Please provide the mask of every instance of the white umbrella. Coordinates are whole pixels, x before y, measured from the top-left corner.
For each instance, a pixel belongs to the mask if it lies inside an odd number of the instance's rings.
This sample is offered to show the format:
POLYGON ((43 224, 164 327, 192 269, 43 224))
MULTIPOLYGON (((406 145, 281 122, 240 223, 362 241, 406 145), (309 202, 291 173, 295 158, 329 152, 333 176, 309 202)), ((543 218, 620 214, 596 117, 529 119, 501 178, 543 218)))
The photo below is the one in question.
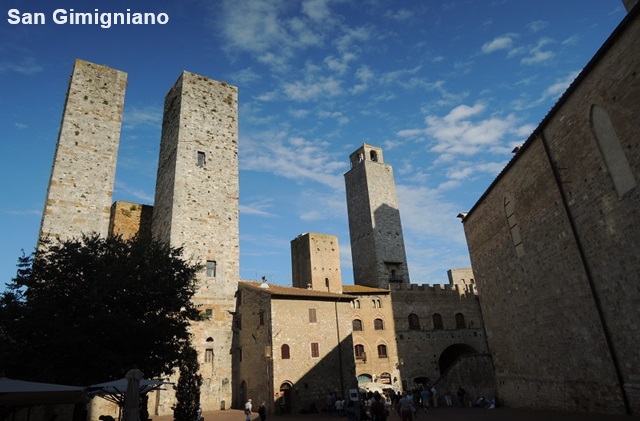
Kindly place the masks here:
POLYGON ((124 414, 123 421, 140 421, 139 411, 140 399, 140 393, 139 384, 143 377, 143 373, 137 369, 133 369, 128 372, 125 377, 128 380, 128 384, 124 402, 124 414))
POLYGON ((38 405, 62 403, 77 403, 88 401, 84 388, 78 387, 54 384, 23 381, 2 377, 0 380, 0 405, 38 405))

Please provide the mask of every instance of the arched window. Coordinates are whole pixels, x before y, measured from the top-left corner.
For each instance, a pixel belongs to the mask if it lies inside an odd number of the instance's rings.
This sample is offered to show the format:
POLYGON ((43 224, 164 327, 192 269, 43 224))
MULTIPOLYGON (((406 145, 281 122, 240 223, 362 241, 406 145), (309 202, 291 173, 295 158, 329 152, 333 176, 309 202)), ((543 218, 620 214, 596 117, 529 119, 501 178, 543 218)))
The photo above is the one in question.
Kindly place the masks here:
POLYGON ((382 319, 378 318, 374 320, 374 329, 377 330, 384 330, 384 324, 382 319))
POLYGON ((370 157, 371 161, 376 162, 378 161, 377 151, 371 150, 370 153, 370 157))
POLYGON ((281 358, 284 359, 290 359, 290 349, 288 345, 287 344, 283 344, 281 347, 281 358))
POLYGON ((456 313, 455 316, 456 328, 458 329, 462 329, 466 328, 466 326, 464 316, 462 313, 456 313))
POLYGON ((381 358, 387 358, 387 349, 386 345, 378 345, 377 349, 378 351, 378 357, 381 358))
POLYGON ((507 195, 504 199, 504 208, 507 220, 517 257, 519 258, 523 257, 525 253, 519 228, 516 218, 515 213, 515 200, 511 195, 507 195))
POLYGON ((433 329, 435 330, 439 330, 443 329, 443 323, 441 314, 435 313, 432 318, 433 320, 433 329))
POLYGON ((419 319, 417 315, 412 313, 408 317, 409 326, 409 330, 420 330, 420 324, 419 319))
POLYGON ((360 309, 360 301, 356 299, 352 303, 353 308, 356 309, 360 309))
POLYGON ((354 349, 355 355, 355 359, 358 360, 362 360, 362 361, 366 360, 366 356, 364 348, 364 346, 360 344, 356 345, 355 345, 354 349))
POLYGON ((362 321, 359 319, 354 319, 352 323, 353 327, 353 331, 362 331, 363 329, 362 321))
POLYGON ((597 105, 593 105, 591 109, 591 120, 592 128, 596 138, 598 146, 616 190, 618 196, 620 197, 637 186, 637 182, 634 175, 613 125, 607 112, 601 107, 597 105))

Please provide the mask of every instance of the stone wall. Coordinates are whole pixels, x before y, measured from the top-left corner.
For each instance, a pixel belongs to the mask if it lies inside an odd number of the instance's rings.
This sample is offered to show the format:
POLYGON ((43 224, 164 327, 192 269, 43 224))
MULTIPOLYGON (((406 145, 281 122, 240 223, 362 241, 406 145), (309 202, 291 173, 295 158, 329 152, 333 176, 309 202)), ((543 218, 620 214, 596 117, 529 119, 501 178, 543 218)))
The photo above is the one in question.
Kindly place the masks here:
POLYGON ((48 237, 67 239, 95 232, 106 238, 108 232, 117 157, 127 76, 124 72, 76 59, 69 85, 50 178, 40 230, 39 239, 48 237))
POLYGON ((456 285, 415 285, 391 284, 391 294, 401 374, 406 387, 410 388, 416 383, 437 381, 444 369, 450 365, 458 356, 470 353, 488 353, 478 296, 460 288, 456 285), (434 322, 434 314, 439 315, 442 325, 438 326, 434 322), (411 325, 409 321, 411 315, 418 324, 411 325))
POLYGON ((112 204, 109 225, 109 236, 119 235, 126 239, 132 238, 137 235, 141 239, 145 240, 151 238, 151 226, 153 211, 153 207, 125 201, 117 201, 112 204))
POLYGON ((211 311, 212 317, 207 321, 195 323, 191 326, 195 346, 202 360, 207 349, 212 348, 216 361, 211 370, 202 371, 204 379, 201 396, 202 410, 216 410, 231 402, 232 392, 232 314, 235 309, 235 298, 239 277, 238 198, 238 142, 237 87, 184 71, 166 97, 161 140, 152 229, 154 238, 167 242, 175 247, 183 247, 185 257, 195 263, 207 265, 198 276, 199 287, 194 298, 195 303, 211 311))
POLYGON ((381 149, 365 144, 350 156, 352 168, 345 174, 346 192, 354 278, 356 284, 379 288, 387 288, 390 282, 398 282, 409 283, 409 275, 406 260, 406 256, 392 167, 383 161, 381 149))
POLYGON ((506 405, 615 413, 627 413, 622 392, 623 387, 632 412, 640 413, 640 363, 637 345, 640 341, 640 325, 635 323, 640 295, 637 276, 640 266, 636 251, 640 236, 637 220, 640 215, 638 181, 640 177, 640 125, 636 116, 640 108, 640 83, 637 72, 640 64, 640 25, 637 8, 620 26, 464 220, 464 226, 478 287, 490 349, 493 356, 500 396, 506 405), (608 161, 612 153, 618 157, 614 164, 608 161), (625 167, 629 173, 619 175, 625 167))
POLYGON ((340 263, 340 257, 338 237, 331 235, 312 233, 307 233, 299 236, 291 242, 292 268, 292 286, 305 289, 309 285, 315 290, 338 293, 342 293, 342 281, 340 263))
POLYGON ((389 387, 401 388, 402 380, 399 368, 399 358, 396 340, 396 331, 394 321, 393 308, 389 290, 373 289, 366 291, 362 286, 344 286, 345 293, 358 297, 352 303, 352 312, 351 319, 360 321, 362 325, 362 330, 353 330, 353 346, 362 345, 365 352, 364 358, 355 358, 356 376, 370 376, 371 381, 382 382, 384 372, 389 375, 389 387), (378 348, 381 344, 386 347, 386 356, 379 355, 378 348), (375 322, 376 318, 382 321, 382 329, 376 329, 375 322))

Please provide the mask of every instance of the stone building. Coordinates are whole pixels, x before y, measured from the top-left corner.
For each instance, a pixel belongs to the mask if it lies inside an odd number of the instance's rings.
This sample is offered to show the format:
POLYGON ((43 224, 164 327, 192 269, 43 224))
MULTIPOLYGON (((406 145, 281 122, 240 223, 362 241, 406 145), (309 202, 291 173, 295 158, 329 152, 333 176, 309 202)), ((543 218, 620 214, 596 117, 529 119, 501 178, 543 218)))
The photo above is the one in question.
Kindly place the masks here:
POLYGON ((69 85, 42 217, 39 238, 43 239, 48 237, 66 239, 93 232, 106 236, 108 232, 119 143, 127 75, 123 72, 81 60, 76 60, 73 69, 69 85))
POLYGON ((640 241, 640 193, 637 183, 640 176, 640 43, 640 8, 635 6, 608 39, 492 184, 463 219, 464 227, 481 301, 481 306, 500 397, 505 405, 625 414, 640 414, 640 327, 638 323, 640 302, 638 245, 640 241))
MULTIPOLYGON (((345 175, 345 180, 355 287, 347 290, 354 296, 365 287, 372 287, 380 298, 373 298, 374 307, 384 303, 388 313, 377 322, 383 321, 393 328, 393 345, 386 344, 377 346, 398 350, 389 356, 394 362, 386 372, 359 373, 359 376, 369 375, 387 380, 392 372, 391 381, 401 381, 400 386, 405 389, 418 385, 432 384, 462 355, 469 353, 487 353, 477 294, 473 286, 473 274, 470 269, 456 269, 449 272, 450 286, 410 285, 399 209, 392 166, 384 162, 382 148, 365 144, 350 155, 351 168, 345 175)), ((370 307, 371 297, 361 296, 365 308, 370 307)), ((380 342, 380 338, 369 338, 373 343, 380 342)), ((356 360, 362 349, 356 349, 356 360)), ((376 320, 376 316, 369 316, 369 321, 376 320)), ((376 351, 368 353, 375 357, 376 351)))
POLYGON ((382 150, 377 147, 365 144, 349 156, 351 168, 345 175, 349 227, 352 255, 354 279, 357 284, 377 288, 387 288, 390 282, 409 283, 409 277, 404 242, 392 167, 384 163, 382 150))
POLYGON ((237 393, 234 399, 235 407, 241 407, 248 397, 257 405, 264 401, 269 411, 279 413, 310 411, 313 405, 319 410, 323 408, 326 394, 333 393, 338 397, 346 398, 350 389, 356 388, 351 330, 351 295, 307 289, 241 281, 238 289, 234 328, 234 383, 237 393))
POLYGON ((238 170, 238 120, 236 87, 185 71, 168 93, 165 100, 152 227, 152 237, 176 247, 183 247, 185 257, 206 266, 197 278, 199 287, 193 299, 209 316, 208 320, 192 324, 193 344, 205 361, 201 368, 203 379, 201 398, 202 407, 209 410, 229 407, 232 397, 232 356, 229 351, 232 346, 232 313, 235 308, 235 293, 238 287, 239 275, 238 197, 239 193, 238 170))
MULTIPOLYGON (((291 241, 293 287, 239 281, 238 212, 238 175, 237 88, 185 71, 166 95, 154 206, 118 201, 109 207, 85 205, 83 193, 89 187, 70 179, 52 179, 43 222, 43 234, 76 236, 92 230, 106 235, 147 236, 183 248, 190 262, 204 264, 194 301, 208 318, 192 324, 193 343, 198 352, 203 382, 200 399, 204 411, 241 407, 249 396, 258 404, 264 400, 271 413, 306 410, 323 407, 328 393, 344 397, 359 384, 372 383, 398 390, 436 381, 461 355, 486 352, 471 271, 453 270, 449 287, 410 285, 392 167, 384 163, 381 149, 366 144, 351 155, 352 168, 345 176, 356 281, 356 285, 342 285, 338 239, 333 235, 306 233, 291 241), (87 225, 75 216, 85 212, 97 221, 87 225), (52 191, 64 192, 64 200, 52 199, 52 191), (69 202, 70 208, 55 207, 57 202, 69 202)), ((117 151, 118 137, 114 129, 103 129, 114 121, 121 122, 124 73, 78 61, 75 66, 53 170, 65 169, 66 173, 88 171, 75 161, 69 163, 66 155, 85 154, 86 163, 117 151), (92 122, 105 116, 109 124, 77 122, 72 104, 79 98, 89 104, 116 107, 97 110, 92 122), (80 133, 105 131, 108 140, 94 146, 92 136, 70 142, 66 127, 71 123, 80 133), (108 77, 119 82, 97 87, 88 82, 108 77)), ((175 400, 172 390, 155 392, 150 398, 151 415, 168 415, 175 400)), ((102 176, 104 192, 112 193, 113 173, 110 182, 102 176)))

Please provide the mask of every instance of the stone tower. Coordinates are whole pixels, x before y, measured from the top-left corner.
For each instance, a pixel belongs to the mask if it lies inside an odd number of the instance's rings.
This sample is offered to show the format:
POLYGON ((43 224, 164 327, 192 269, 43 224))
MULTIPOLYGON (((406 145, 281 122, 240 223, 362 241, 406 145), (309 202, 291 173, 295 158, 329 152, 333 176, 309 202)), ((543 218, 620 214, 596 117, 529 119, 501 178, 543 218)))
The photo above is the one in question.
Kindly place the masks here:
POLYGON ((387 289, 390 283, 409 283, 409 278, 401 223, 394 179, 391 165, 384 164, 382 149, 364 143, 360 148, 350 155, 351 168, 345 175, 347 204, 354 277, 354 284, 387 289))
POLYGON ((55 238, 68 239, 95 232, 106 238, 108 231, 118 150, 127 77, 126 73, 103 66, 76 59, 71 77, 62 118, 41 224, 39 238, 55 238))
POLYGON ((342 284, 338 238, 331 235, 312 233, 307 233, 299 236, 291 242, 292 266, 292 287, 306 288, 310 285, 313 290, 337 293, 342 293, 342 284))
POLYGON ((184 71, 165 98, 165 102, 152 228, 154 238, 184 249, 184 257, 204 266, 198 278, 199 286, 194 298, 194 303, 210 316, 208 320, 193 324, 191 330, 194 335, 194 345, 198 351, 203 383, 201 391, 202 410, 218 410, 231 404, 233 313, 235 309, 235 294, 239 282, 238 169, 238 119, 236 87, 184 71))

